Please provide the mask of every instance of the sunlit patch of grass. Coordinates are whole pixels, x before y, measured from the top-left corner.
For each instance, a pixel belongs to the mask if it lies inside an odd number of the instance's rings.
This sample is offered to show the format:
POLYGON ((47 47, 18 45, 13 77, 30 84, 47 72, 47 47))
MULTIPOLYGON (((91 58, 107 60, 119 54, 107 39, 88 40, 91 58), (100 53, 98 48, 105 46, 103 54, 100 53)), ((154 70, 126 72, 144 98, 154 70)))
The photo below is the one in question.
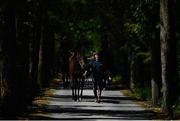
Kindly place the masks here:
POLYGON ((180 114, 180 104, 176 107, 175 111, 180 114))
POLYGON ((180 119, 180 103, 178 101, 174 108, 174 118, 177 119, 177 118, 180 119))
POLYGON ((41 100, 43 99, 39 99, 34 101, 33 100, 33 104, 40 105, 47 105, 48 104, 48 100, 43 100, 45 99, 41 100))
POLYGON ((52 96, 55 90, 56 89, 47 89, 44 93, 45 96, 52 96))
POLYGON ((130 90, 126 89, 120 91, 122 92, 122 93, 127 96, 132 96, 132 92, 130 90))
POLYGON ((135 97, 136 97, 143 100, 149 100, 147 99, 151 98, 151 89, 146 87, 144 88, 138 88, 138 87, 134 89, 134 93, 135 97))
POLYGON ((44 116, 47 116, 48 113, 44 112, 38 112, 33 114, 32 115, 32 116, 37 117, 38 116, 42 116, 40 117, 44 116))
POLYGON ((150 110, 158 114, 157 116, 156 114, 154 118, 157 119, 161 120, 162 119, 166 119, 167 115, 163 113, 162 114, 162 110, 161 107, 154 107, 151 101, 150 100, 146 101, 148 100, 142 100, 142 99, 139 95, 137 98, 137 95, 136 95, 131 91, 128 89, 123 89, 125 90, 121 90, 121 91, 124 95, 132 97, 136 99, 137 100, 134 100, 136 103, 144 107, 145 109, 150 110))
POLYGON ((34 101, 33 100, 33 104, 40 105, 44 105, 48 104, 48 101, 53 94, 55 90, 53 89, 47 89, 43 92, 42 96, 36 97, 34 101))
POLYGON ((150 92, 149 91, 151 90, 138 88, 136 90, 135 88, 133 92, 127 89, 121 90, 121 93, 122 91, 124 95, 130 96, 137 99, 138 100, 148 100, 146 99, 150 98, 150 92))
POLYGON ((151 96, 151 89, 146 87, 147 88, 135 88, 133 91, 133 92, 129 90, 122 90, 123 94, 128 95, 126 96, 131 96, 139 100, 150 100, 151 96))
POLYGON ((117 75, 112 78, 112 83, 115 84, 122 84, 122 76, 121 75, 117 75))

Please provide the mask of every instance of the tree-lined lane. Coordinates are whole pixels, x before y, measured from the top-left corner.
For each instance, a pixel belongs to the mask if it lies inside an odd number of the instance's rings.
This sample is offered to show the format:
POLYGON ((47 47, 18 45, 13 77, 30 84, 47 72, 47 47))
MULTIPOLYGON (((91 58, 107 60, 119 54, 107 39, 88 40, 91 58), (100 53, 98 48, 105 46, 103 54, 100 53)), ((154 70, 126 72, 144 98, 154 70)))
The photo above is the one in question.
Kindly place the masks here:
POLYGON ((128 96, 124 96, 121 91, 117 90, 110 91, 110 90, 103 91, 103 95, 102 102, 98 103, 96 103, 91 89, 88 89, 84 90, 84 97, 82 101, 83 102, 73 102, 71 94, 71 90, 66 89, 56 89, 52 95, 45 98, 43 99, 48 99, 48 103, 44 104, 40 103, 36 104, 35 103, 33 107, 30 108, 34 109, 27 117, 30 119, 48 119, 69 120, 95 120, 99 119, 112 120, 117 120, 121 119, 125 120, 134 119, 132 120, 149 119, 154 119, 156 115, 155 113, 150 110, 148 110, 136 103, 134 99, 128 96))

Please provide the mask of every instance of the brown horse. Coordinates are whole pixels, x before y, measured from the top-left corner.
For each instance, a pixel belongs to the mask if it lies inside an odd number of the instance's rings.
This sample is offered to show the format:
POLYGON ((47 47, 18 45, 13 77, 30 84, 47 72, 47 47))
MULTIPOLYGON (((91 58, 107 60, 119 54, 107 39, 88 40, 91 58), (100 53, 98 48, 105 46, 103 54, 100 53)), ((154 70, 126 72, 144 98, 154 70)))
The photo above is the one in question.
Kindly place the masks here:
POLYGON ((72 96, 72 98, 76 101, 81 101, 83 92, 84 81, 85 79, 83 75, 85 67, 85 63, 82 56, 79 56, 81 55, 77 52, 73 52, 72 51, 71 56, 69 59, 69 74, 71 82, 72 96))

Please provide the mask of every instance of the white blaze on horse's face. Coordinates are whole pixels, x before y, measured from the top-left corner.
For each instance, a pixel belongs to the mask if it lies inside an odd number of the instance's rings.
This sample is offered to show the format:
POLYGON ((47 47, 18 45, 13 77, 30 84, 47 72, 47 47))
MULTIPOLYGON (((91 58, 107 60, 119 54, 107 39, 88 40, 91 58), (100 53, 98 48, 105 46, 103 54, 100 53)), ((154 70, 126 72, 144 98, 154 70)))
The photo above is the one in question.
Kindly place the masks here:
POLYGON ((99 55, 97 54, 95 54, 95 60, 98 60, 99 59, 99 55))
POLYGON ((83 70, 85 67, 85 63, 82 56, 78 53, 77 55, 77 59, 79 63, 79 64, 83 70))
POLYGON ((83 60, 80 60, 79 62, 82 68, 84 67, 84 63, 83 60))

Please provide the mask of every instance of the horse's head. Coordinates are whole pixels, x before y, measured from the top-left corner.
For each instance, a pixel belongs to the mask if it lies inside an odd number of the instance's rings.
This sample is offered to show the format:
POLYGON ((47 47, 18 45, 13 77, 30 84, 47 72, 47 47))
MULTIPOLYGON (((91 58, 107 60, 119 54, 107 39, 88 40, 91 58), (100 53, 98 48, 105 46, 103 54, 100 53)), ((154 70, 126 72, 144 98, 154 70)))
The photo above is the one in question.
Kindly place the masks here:
POLYGON ((79 64, 81 67, 81 69, 84 69, 86 65, 86 64, 83 57, 78 53, 77 55, 77 59, 79 63, 79 64))

